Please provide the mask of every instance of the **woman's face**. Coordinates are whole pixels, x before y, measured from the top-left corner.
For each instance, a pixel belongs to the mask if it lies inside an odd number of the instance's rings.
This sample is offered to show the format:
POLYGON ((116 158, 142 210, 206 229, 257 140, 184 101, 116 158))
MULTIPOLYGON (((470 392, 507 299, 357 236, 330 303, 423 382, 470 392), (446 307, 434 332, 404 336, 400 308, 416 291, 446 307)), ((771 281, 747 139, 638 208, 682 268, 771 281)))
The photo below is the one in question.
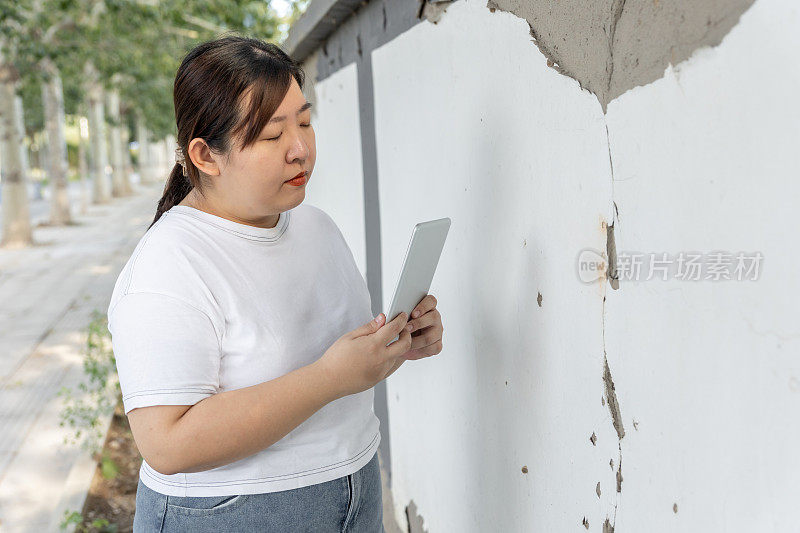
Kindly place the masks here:
POLYGON ((219 175, 214 177, 214 207, 224 215, 247 224, 271 228, 277 223, 278 215, 301 204, 305 197, 305 190, 315 164, 315 134, 310 121, 310 106, 293 76, 292 83, 281 104, 254 143, 241 150, 241 140, 232 141, 232 147, 229 155, 214 158, 219 166, 219 175), (306 184, 298 186, 287 182, 303 171, 307 171, 306 184))

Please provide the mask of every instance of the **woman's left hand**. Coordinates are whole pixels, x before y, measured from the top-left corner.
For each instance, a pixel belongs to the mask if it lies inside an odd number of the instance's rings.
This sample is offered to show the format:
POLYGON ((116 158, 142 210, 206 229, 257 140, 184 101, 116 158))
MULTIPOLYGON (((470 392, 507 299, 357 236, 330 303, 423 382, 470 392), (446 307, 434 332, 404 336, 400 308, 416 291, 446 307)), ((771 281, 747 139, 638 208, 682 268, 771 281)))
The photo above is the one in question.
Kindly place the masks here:
POLYGON ((401 356, 404 360, 415 360, 439 354, 442 350, 443 327, 440 312, 436 309, 437 301, 433 295, 428 294, 413 310, 408 322, 412 327, 411 331, 412 341, 412 349, 401 356))

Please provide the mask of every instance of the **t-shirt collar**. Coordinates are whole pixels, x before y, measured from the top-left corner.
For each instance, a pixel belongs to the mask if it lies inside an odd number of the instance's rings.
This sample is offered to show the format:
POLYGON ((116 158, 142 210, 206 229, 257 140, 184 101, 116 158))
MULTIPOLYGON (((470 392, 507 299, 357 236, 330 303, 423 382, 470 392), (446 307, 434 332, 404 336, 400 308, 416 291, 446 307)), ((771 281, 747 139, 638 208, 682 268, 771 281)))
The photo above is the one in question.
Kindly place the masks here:
POLYGON ((244 238, 265 241, 275 241, 279 239, 287 229, 291 215, 290 210, 281 212, 276 226, 272 228, 263 228, 239 223, 189 206, 181 205, 175 205, 167 212, 190 216, 201 221, 211 224, 219 228, 244 238))

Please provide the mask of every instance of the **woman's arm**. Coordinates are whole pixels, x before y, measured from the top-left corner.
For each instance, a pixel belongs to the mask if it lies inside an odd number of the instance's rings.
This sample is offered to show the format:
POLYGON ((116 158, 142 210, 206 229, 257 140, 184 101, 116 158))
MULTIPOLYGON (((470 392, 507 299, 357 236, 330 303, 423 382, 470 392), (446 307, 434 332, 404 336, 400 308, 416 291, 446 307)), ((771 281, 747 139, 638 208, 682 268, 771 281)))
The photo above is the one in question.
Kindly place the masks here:
POLYGON ((342 396, 326 373, 322 365, 318 361, 272 380, 248 387, 219 393, 204 399, 192 406, 156 406, 133 409, 128 414, 131 429, 140 452, 151 467, 164 475, 204 471, 237 461, 261 451, 278 441, 328 403, 342 396))

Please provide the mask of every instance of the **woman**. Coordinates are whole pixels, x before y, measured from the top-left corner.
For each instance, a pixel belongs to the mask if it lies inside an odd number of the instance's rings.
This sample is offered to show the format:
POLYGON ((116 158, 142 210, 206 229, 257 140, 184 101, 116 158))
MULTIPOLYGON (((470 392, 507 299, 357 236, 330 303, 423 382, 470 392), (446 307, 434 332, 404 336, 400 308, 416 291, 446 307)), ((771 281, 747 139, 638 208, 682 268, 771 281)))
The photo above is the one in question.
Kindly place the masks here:
POLYGON ((373 386, 393 373, 404 361, 441 353, 442 324, 434 296, 428 295, 414 310, 420 315, 409 320, 404 313, 387 323, 383 314, 372 320, 369 292, 338 227, 322 209, 302 203, 315 161, 315 140, 309 108, 302 92, 304 76, 300 67, 275 45, 234 35, 201 44, 188 53, 177 71, 174 92, 179 151, 154 220, 119 276, 107 311, 125 411, 143 460, 136 499, 135 532, 168 531, 382 532, 382 499, 377 455, 379 422, 373 411, 373 386))

